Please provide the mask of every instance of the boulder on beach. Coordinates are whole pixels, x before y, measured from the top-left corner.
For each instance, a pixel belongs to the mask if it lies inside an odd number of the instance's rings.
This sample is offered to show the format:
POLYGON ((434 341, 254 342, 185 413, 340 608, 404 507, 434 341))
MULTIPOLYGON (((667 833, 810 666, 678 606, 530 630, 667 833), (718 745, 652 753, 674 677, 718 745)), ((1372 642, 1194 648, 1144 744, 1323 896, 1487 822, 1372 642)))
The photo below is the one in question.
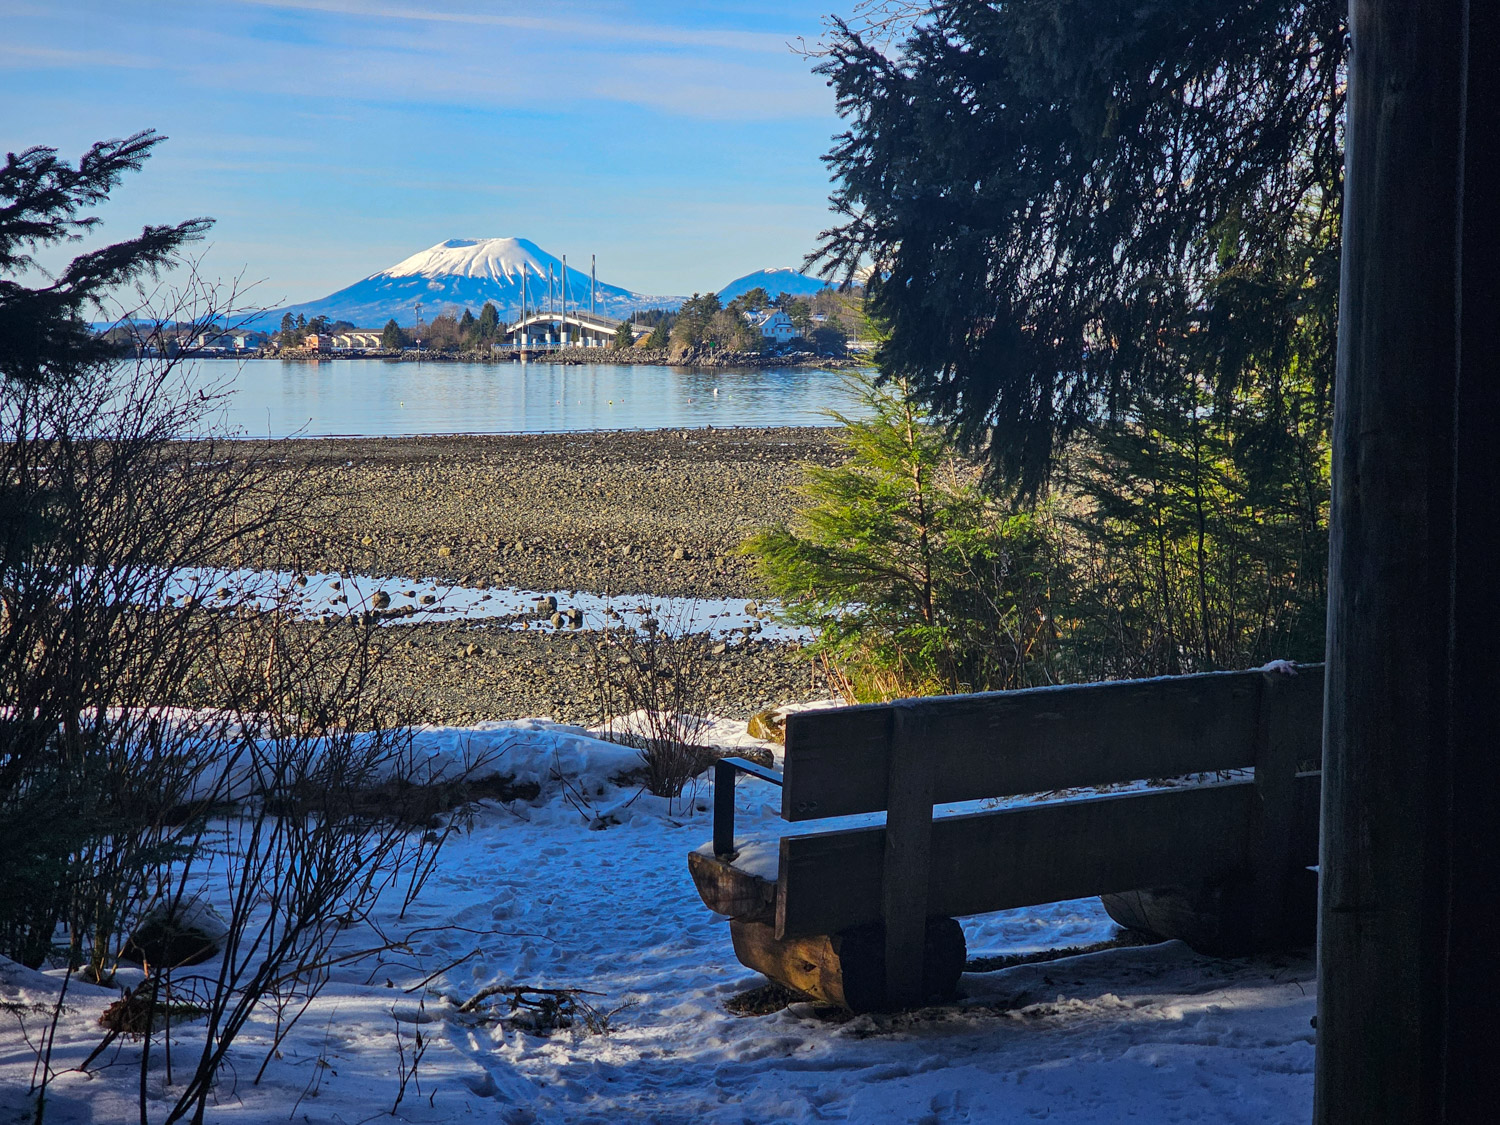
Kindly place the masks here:
POLYGON ((751 716, 747 724, 747 732, 751 737, 784 745, 785 737, 786 712, 779 708, 770 708, 758 712, 751 716))

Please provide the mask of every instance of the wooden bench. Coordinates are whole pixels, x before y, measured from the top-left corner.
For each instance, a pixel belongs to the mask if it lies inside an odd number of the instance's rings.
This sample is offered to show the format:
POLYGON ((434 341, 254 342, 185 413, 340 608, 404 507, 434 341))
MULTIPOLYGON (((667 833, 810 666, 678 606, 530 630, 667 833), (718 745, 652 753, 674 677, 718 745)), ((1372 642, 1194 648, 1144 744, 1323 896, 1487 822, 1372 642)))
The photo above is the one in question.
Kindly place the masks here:
POLYGON ((1315 664, 1290 673, 1256 670, 925 699, 791 714, 787 722, 783 773, 732 758, 716 765, 713 843, 689 855, 689 867, 705 904, 730 918, 735 951, 742 963, 810 996, 857 1010, 909 1006, 953 993, 966 956, 957 917, 1101 894, 1115 920, 1216 953, 1241 953, 1304 944, 1312 939, 1315 914, 1317 845, 1323 668, 1315 664), (884 821, 781 837, 775 875, 735 865, 747 843, 734 837, 734 786, 740 772, 781 786, 781 817, 792 822, 884 812, 884 821), (934 818, 934 804, 1045 794, 1053 798, 934 818))

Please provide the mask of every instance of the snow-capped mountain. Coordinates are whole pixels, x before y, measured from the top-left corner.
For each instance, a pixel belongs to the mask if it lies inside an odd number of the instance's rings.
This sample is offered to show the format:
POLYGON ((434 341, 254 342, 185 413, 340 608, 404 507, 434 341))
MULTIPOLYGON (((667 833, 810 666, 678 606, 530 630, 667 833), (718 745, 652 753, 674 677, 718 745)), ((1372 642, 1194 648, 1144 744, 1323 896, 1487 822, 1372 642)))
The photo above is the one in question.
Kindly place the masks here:
POLYGON ((757 287, 764 288, 773 299, 783 292, 796 296, 808 296, 829 287, 827 281, 809 276, 791 267, 763 269, 736 279, 717 292, 720 300, 726 303, 736 297, 757 287))
MULTIPOLYGON (((417 318, 416 303, 421 302, 424 321, 450 308, 469 308, 477 315, 486 301, 495 303, 503 321, 516 318, 521 304, 523 275, 528 309, 546 305, 549 265, 553 276, 553 301, 562 301, 565 280, 568 306, 587 309, 590 296, 590 275, 570 261, 564 276, 561 259, 523 238, 449 239, 321 299, 277 309, 260 319, 278 322, 284 312, 352 321, 356 326, 377 328, 393 317, 401 325, 412 325, 417 318)), ((595 308, 606 315, 623 316, 640 308, 678 307, 683 297, 646 295, 600 281, 595 290, 595 308)))

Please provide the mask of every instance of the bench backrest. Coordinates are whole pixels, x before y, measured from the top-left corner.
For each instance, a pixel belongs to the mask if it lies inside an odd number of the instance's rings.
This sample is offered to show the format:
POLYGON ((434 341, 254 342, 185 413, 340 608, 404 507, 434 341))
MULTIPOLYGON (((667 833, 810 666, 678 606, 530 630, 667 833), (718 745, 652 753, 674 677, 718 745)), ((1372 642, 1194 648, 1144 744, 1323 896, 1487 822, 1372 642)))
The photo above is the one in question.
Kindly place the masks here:
POLYGON ((921 754, 931 757, 933 800, 938 803, 1037 793, 1139 780, 1255 767, 1260 756, 1262 703, 1270 685, 1278 715, 1263 716, 1281 727, 1294 760, 1314 762, 1320 758, 1323 665, 1300 668, 1296 676, 1254 671, 1216 673, 911 700, 898 703, 792 713, 787 719, 782 817, 794 821, 887 810, 889 785, 898 716, 921 732, 921 754))
POLYGON ((886 824, 782 838, 776 928, 778 938, 830 933, 884 919, 892 957, 921 938, 916 926, 928 915, 962 915, 1225 875, 1238 871, 1255 872, 1270 909, 1300 866, 1316 862, 1318 775, 1297 772, 1320 757, 1323 668, 1299 668, 1299 674, 1237 672, 907 701, 895 704, 798 713, 788 717, 782 813, 790 821, 887 810, 886 824), (1253 778, 1033 804, 932 820, 932 804, 1253 768, 1253 778))

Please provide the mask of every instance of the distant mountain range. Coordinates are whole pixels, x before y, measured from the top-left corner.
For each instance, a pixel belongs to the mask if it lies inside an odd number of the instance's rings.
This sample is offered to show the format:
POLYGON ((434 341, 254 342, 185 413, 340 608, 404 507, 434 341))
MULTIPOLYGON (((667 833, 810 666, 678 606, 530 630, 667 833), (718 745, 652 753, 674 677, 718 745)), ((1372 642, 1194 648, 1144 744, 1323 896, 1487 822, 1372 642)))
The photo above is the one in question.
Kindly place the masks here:
MULTIPOLYGON (((470 308, 476 315, 486 302, 494 302, 504 321, 514 320, 521 308, 523 276, 527 308, 546 306, 549 272, 551 268, 553 301, 561 302, 565 283, 569 307, 589 307, 590 276, 571 262, 564 275, 561 260, 524 238, 449 239, 321 299, 278 308, 256 317, 253 326, 273 329, 285 313, 349 321, 362 328, 378 328, 392 318, 405 327, 416 323, 418 301, 424 321, 450 309, 470 308)), ((820 291, 827 284, 789 267, 759 270, 731 282, 718 292, 724 302, 760 285, 773 297, 784 291, 798 297, 820 291)), ((595 308, 606 315, 620 317, 648 308, 677 308, 685 298, 677 296, 648 295, 599 280, 595 288, 595 308)))
MULTIPOLYGON (((349 321, 360 327, 378 328, 391 318, 405 326, 416 323, 416 303, 421 301, 423 319, 429 320, 449 308, 469 308, 477 315, 485 302, 494 302, 504 320, 515 319, 521 306, 523 275, 528 309, 546 305, 549 265, 551 269, 553 300, 560 303, 565 291, 569 307, 589 307, 590 276, 570 262, 564 275, 561 259, 523 238, 491 238, 487 239, 449 239, 323 298, 277 309, 257 319, 263 324, 273 324, 285 313, 349 321)), ((599 280, 595 292, 596 309, 609 316, 623 317, 638 309, 679 306, 683 297, 647 295, 599 280)))
POLYGON ((721 300, 725 303, 757 287, 764 288, 770 297, 774 298, 783 292, 796 296, 808 296, 829 287, 826 281, 806 275, 791 267, 763 269, 734 280, 717 292, 721 300))

